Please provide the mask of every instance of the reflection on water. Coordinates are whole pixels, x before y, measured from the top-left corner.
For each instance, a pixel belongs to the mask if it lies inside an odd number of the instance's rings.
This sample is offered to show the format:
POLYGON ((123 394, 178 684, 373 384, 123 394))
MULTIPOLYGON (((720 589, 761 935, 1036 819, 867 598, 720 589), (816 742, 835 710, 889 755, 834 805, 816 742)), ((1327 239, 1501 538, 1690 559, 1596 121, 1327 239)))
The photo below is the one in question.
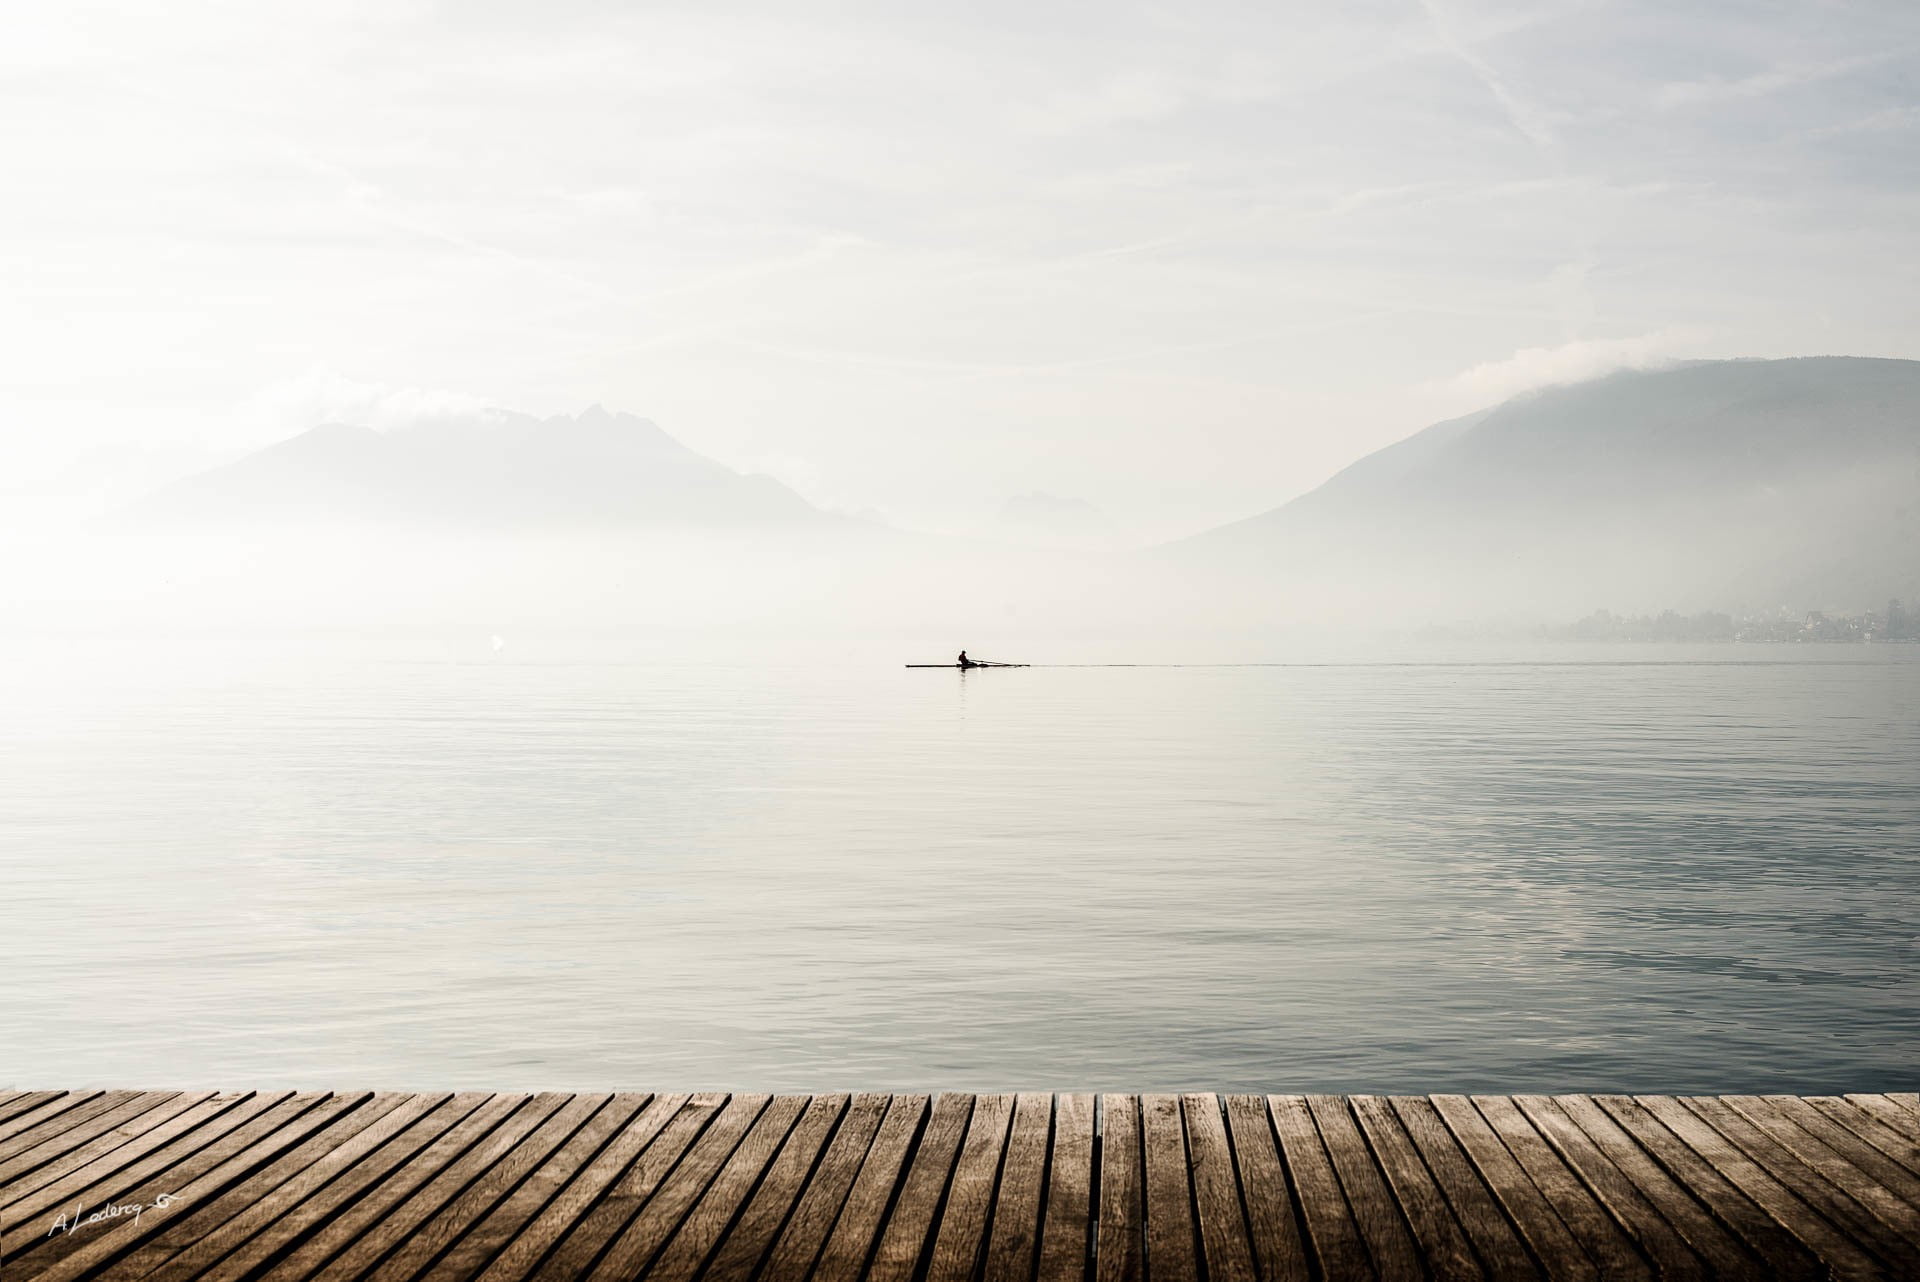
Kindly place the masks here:
POLYGON ((0 995, 0 1084, 604 1087, 1837 1090, 1914 1088, 1920 1047, 1920 655, 1898 647, 1831 653, 1696 649, 1680 664, 1625 648, 1604 661, 1227 668, 1045 668, 960 675, 867 663, 711 666, 628 663, 521 647, 475 659, 344 648, 255 655, 85 651, 17 656, 0 677, 0 868, 9 981, 0 995))

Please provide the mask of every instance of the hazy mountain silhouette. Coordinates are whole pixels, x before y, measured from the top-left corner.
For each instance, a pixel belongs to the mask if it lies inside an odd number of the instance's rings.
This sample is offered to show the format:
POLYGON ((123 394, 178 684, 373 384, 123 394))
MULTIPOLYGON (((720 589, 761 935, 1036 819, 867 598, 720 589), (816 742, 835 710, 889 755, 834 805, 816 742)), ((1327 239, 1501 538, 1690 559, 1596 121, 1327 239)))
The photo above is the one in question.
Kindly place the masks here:
POLYGON ((838 522, 768 476, 738 473, 681 445, 649 420, 594 407, 577 416, 544 419, 494 410, 472 418, 387 431, 337 424, 320 426, 225 466, 183 479, 153 494, 132 510, 134 519, 173 524, 319 525, 366 524, 511 530, 684 526, 709 528, 812 525, 838 522))
POLYGON ((1870 602, 1920 587, 1920 361, 1822 357, 1784 360, 1698 362, 1656 371, 1632 371, 1534 393, 1428 429, 1352 465, 1316 490, 1276 509, 1171 546, 1177 559, 1261 570, 1312 587, 1414 594, 1424 602, 1453 598, 1470 607, 1556 608, 1645 600, 1655 604, 1870 602))

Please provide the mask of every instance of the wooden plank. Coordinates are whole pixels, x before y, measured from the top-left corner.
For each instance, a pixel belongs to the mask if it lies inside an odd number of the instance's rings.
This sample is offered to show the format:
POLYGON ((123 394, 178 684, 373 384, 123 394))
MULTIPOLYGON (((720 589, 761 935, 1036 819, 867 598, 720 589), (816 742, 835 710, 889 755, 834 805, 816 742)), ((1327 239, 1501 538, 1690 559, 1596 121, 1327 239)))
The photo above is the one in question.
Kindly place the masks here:
POLYGON ((1359 1224, 1352 1212, 1305 1097, 1294 1095, 1269 1096, 1269 1112, 1298 1198, 1308 1237, 1323 1274, 1330 1278, 1370 1279, 1376 1276, 1359 1224))
POLYGON ((977 1096, 963 1146, 948 1182, 946 1196, 933 1239, 927 1273, 928 1282, 970 1282, 983 1255, 1003 1157, 1016 1101, 1014 1095, 994 1094, 977 1096))
POLYGON ((370 1140, 351 1140, 339 1153, 329 1154, 315 1171, 304 1172, 283 1197, 242 1217, 250 1223, 236 1225, 231 1236, 238 1243, 220 1254, 216 1262, 180 1276, 217 1282, 255 1277, 262 1266, 278 1258, 306 1237, 313 1227, 381 1185, 381 1181, 492 1097, 480 1093, 453 1096, 416 1118, 402 1118, 398 1130, 390 1133, 385 1123, 376 1126, 370 1140))
MULTIPOLYGON (((1512 1103, 1567 1166, 1578 1175, 1615 1223, 1625 1228, 1662 1277, 1705 1279, 1709 1268, 1674 1228, 1596 1144, 1548 1096, 1526 1095, 1513 1097, 1512 1103)), ((1733 1251, 1734 1261, 1741 1263, 1738 1251, 1733 1251)))
MULTIPOLYGON (((1842 1231, 1840 1239, 1815 1248, 1831 1264, 1835 1260, 1834 1246, 1845 1245, 1840 1262, 1851 1265, 1848 1255, 1864 1251, 1883 1260, 1888 1249, 1861 1230, 1873 1224, 1871 1215, 1839 1193, 1730 1108, 1716 1100, 1635 1097, 1639 1104, 1678 1134, 1686 1119, 1721 1137, 1723 1144, 1745 1155, 1749 1161, 1842 1231)), ((1690 1144, 1707 1139, 1697 1129, 1684 1135, 1690 1144)), ((1733 1179, 1735 1173, 1716 1156, 1715 1165, 1733 1179)), ((1794 1226, 1797 1233, 1806 1227, 1803 1219, 1794 1226)), ((1897 1248, 1897 1238, 1887 1233, 1887 1239, 1897 1248)), ((1816 1239, 1803 1233, 1810 1244, 1816 1239)))
MULTIPOLYGON (((1488 1276, 1497 1279, 1531 1279, 1539 1276, 1525 1245, 1467 1154, 1428 1099, 1417 1097, 1395 1097, 1381 1101, 1390 1109, 1454 1214, 1488 1276)), ((1355 1101, 1364 1122, 1369 1114, 1355 1101)), ((1420 1222, 1415 1222, 1416 1235, 1421 1232, 1420 1222)), ((1572 1248, 1571 1236, 1567 1234, 1566 1243, 1572 1248)))
POLYGON ((1594 1101, 1702 1200, 1765 1261, 1770 1275, 1785 1278, 1826 1277, 1826 1267, 1809 1256, 1810 1250, 1849 1277, 1879 1276, 1878 1264, 1840 1235, 1817 1213, 1717 1131, 1672 1100, 1599 1095, 1594 1101))
MULTIPOLYGON (((1861 1245, 1897 1271, 1920 1277, 1920 1252, 1855 1196, 1857 1190, 1834 1183, 1773 1133, 1771 1128, 1758 1126, 1744 1113, 1718 1098, 1690 1097, 1676 1101, 1725 1136, 1861 1245)), ((1844 1183, 1846 1174, 1837 1176, 1844 1183)))
MULTIPOLYGON (((107 1093, 97 1091, 54 1093, 52 1097, 28 1109, 19 1111, 0 1123, 0 1159, 17 1151, 17 1137, 27 1131, 38 1128, 57 1117, 78 1117, 74 1110, 93 1104, 107 1093)), ((162 1096, 168 1093, 121 1091, 111 1093, 124 1101, 145 1094, 162 1096)), ((42 1135, 64 1128, 64 1124, 44 1131, 42 1135)))
POLYGON ((539 1157, 511 1192, 475 1222, 433 1266, 434 1276, 477 1277, 553 1199, 561 1189, 631 1121, 653 1097, 645 1093, 619 1093, 605 1097, 605 1103, 550 1153, 539 1157))
POLYGON ((1836 1097, 1811 1097, 1805 1101, 1837 1123, 1846 1127, 1901 1165, 1908 1173, 1920 1175, 1920 1145, 1900 1131, 1885 1124, 1872 1113, 1848 1100, 1836 1097))
MULTIPOLYGON (((439 1177, 444 1189, 472 1176, 459 1192, 422 1218, 414 1219, 403 1207, 401 1223, 411 1222, 397 1246, 367 1275, 381 1282, 404 1282, 427 1271, 443 1253, 509 1196, 527 1175, 587 1123, 611 1098, 605 1094, 538 1097, 486 1144, 439 1177), (559 1105, 541 1117, 550 1100, 559 1105), (516 1133, 523 1120, 531 1129, 516 1133)), ((415 1198, 433 1198, 431 1185, 415 1198)), ((383 1223, 377 1232, 389 1233, 388 1223, 383 1223)))
MULTIPOLYGON (((1355 1096, 1349 1100, 1359 1126, 1379 1163, 1392 1196, 1407 1220, 1427 1268, 1437 1280, 1485 1278, 1465 1233, 1407 1131, 1388 1101, 1376 1096, 1355 1096)), ((1477 1184, 1469 1171, 1466 1178, 1477 1184)))
POLYGON ((1530 1116, 1562 1153, 1614 1207, 1616 1216, 1654 1214, 1676 1231, 1715 1275, 1740 1276, 1754 1273, 1758 1261, 1714 1216, 1710 1208, 1699 1201, 1588 1096, 1562 1096, 1537 1110, 1528 1108, 1530 1116), (1637 1202, 1622 1192, 1618 1206, 1600 1182, 1613 1179, 1603 1171, 1587 1176, 1592 1160, 1581 1148, 1581 1141, 1590 1143, 1627 1182, 1637 1202))
POLYGON ((1257 1277, 1240 1190, 1219 1097, 1213 1094, 1189 1093, 1181 1101, 1191 1173, 1195 1220, 1199 1232, 1201 1249, 1210 1282, 1256 1282, 1257 1277))
POLYGON ((596 1275, 615 1278, 646 1276, 648 1266, 687 1216, 772 1100, 766 1094, 735 1095, 633 1219, 593 1265, 596 1275))
POLYGON ((1261 1277, 1269 1282, 1305 1282, 1311 1275, 1311 1266, 1296 1218, 1296 1206, 1279 1153, 1265 1097, 1241 1094, 1227 1096, 1224 1102, 1240 1189, 1247 1216, 1249 1243, 1261 1277))
MULTIPOLYGON (((670 1176, 684 1156, 725 1108, 730 1097, 722 1092, 690 1095, 620 1176, 571 1225, 560 1225, 563 1236, 529 1276, 546 1279, 587 1277, 595 1261, 641 1211, 670 1176)), ((522 1266, 517 1260, 508 1266, 518 1276, 522 1266)), ((494 1278, 498 1264, 482 1276, 494 1278)), ((540 1217, 545 1223, 553 1212, 540 1217)))
MULTIPOLYGON (((596 1151, 502 1248, 480 1276, 492 1282, 519 1282, 540 1266, 556 1242, 572 1231, 615 1183, 623 1179, 655 1141, 694 1099, 685 1093, 657 1096, 644 1104, 637 1116, 622 1122, 610 1141, 596 1151)), ((555 1175, 562 1178, 568 1173, 560 1166, 555 1175)), ((678 1140, 682 1148, 691 1139, 678 1140)))
POLYGON ((1097 1282, 1136 1282, 1144 1276, 1144 1178, 1139 1101, 1135 1096, 1111 1094, 1099 1098, 1102 1126, 1099 1173, 1099 1210, 1096 1223, 1094 1268, 1097 1282))
POLYGON ((894 1189, 901 1166, 929 1105, 925 1095, 890 1096, 870 1093, 856 1096, 775 1244, 763 1274, 767 1279, 808 1277, 847 1208, 849 1220, 840 1243, 841 1256, 830 1272, 838 1277, 859 1271, 894 1189), (866 1216, 871 1209, 871 1223, 852 1223, 866 1216), (857 1252, 859 1259, 850 1265, 845 1260, 857 1252))
MULTIPOLYGON (((359 1194, 271 1265, 263 1277, 281 1282, 317 1276, 341 1251, 350 1249, 391 1211, 402 1204, 523 1105, 528 1097, 517 1095, 456 1096, 453 1104, 466 1103, 460 1116, 431 1129, 432 1135, 416 1137, 419 1142, 396 1146, 397 1162, 375 1161, 350 1171, 342 1181, 359 1194)), ((389 1157, 383 1150, 376 1158, 389 1157)))
POLYGON ((34 1111, 68 1096, 72 1092, 60 1091, 13 1091, 0 1096, 0 1127, 4 1127, 10 1120, 23 1114, 34 1111))
POLYGON ((658 1255, 646 1268, 646 1277, 664 1282, 694 1278, 728 1233, 733 1221, 761 1180, 809 1104, 807 1095, 775 1095, 658 1255))
POLYGON ((1510 1098, 1494 1096, 1473 1097, 1473 1103, 1597 1265, 1603 1278, 1644 1279, 1654 1276, 1629 1235, 1527 1120, 1510 1098))
POLYGON ((1920 1142, 1920 1119, 1882 1094, 1850 1094, 1843 1097, 1848 1103, 1874 1117, 1876 1121, 1916 1142, 1920 1142))
POLYGON ((212 1092, 184 1093, 110 1092, 68 1112, 49 1117, 0 1146, 0 1211, 65 1169, 93 1159, 117 1144, 214 1096, 212 1092))
MULTIPOLYGON (((242 1122, 236 1109, 181 1143, 193 1147, 184 1157, 161 1150, 144 1164, 133 1183, 121 1184, 116 1200, 154 1206, 163 1193, 179 1198, 187 1215, 219 1198, 227 1189, 289 1149, 365 1104, 372 1097, 369 1091, 334 1096, 315 1092, 294 1095, 242 1122), (224 1133, 208 1136, 216 1128, 224 1133)), ((167 1231, 175 1220, 157 1213, 133 1225, 88 1239, 69 1236, 48 1243, 59 1256, 57 1260, 36 1259, 36 1278, 59 1282, 97 1276, 110 1266, 117 1276, 135 1275, 119 1258, 144 1242, 167 1231)))
POLYGON ((1198 1277, 1200 1252, 1196 1238, 1190 1173, 1180 1097, 1169 1094, 1150 1094, 1140 1096, 1145 1173, 1145 1248, 1149 1277, 1198 1277))
POLYGON ((1810 1125, 1821 1129, 1814 1131, 1802 1125, 1769 1102, 1753 1096, 1729 1096, 1720 1101, 1740 1114, 1900 1236, 1906 1243, 1920 1251, 1920 1183, 1869 1145, 1808 1109, 1810 1125))
POLYGON ((1424 1275, 1408 1225, 1343 1097, 1313 1094, 1306 1099, 1324 1145, 1338 1175, 1350 1209, 1368 1247, 1377 1276, 1395 1282, 1409 1282, 1424 1275))
POLYGON ((404 1198, 341 1247, 314 1276, 324 1282, 346 1282, 366 1275, 390 1254, 417 1240, 438 1214, 456 1202, 465 1189, 521 1144, 567 1101, 567 1096, 559 1093, 544 1093, 529 1098, 521 1097, 513 1111, 404 1198))
POLYGON ((272 1222, 288 1214, 323 1183, 421 1117, 448 1097, 382 1094, 202 1208, 193 1210, 122 1264, 127 1274, 151 1282, 180 1282, 209 1275, 213 1265, 272 1222))
MULTIPOLYGON (((749 1282, 807 1188, 809 1176, 848 1109, 850 1097, 842 1094, 813 1097, 767 1171, 764 1179, 702 1275, 703 1282, 749 1282)), ((870 1110, 876 1127, 882 1110, 873 1106, 870 1110)))
POLYGON ((910 1279, 916 1276, 974 1107, 973 1095, 948 1093, 937 1097, 873 1254, 873 1258, 864 1275, 859 1274, 857 1265, 849 1273, 817 1276, 862 1276, 878 1279, 910 1279))
POLYGON ((1053 1101, 1053 1133, 1046 1180, 1046 1201, 1036 1282, 1085 1282, 1093 1256, 1093 1222, 1092 1181, 1095 1128, 1095 1100, 1091 1094, 1062 1094, 1053 1101))
MULTIPOLYGON (((1492 1128, 1464 1095, 1435 1095, 1428 1102, 1541 1263, 1547 1276, 1553 1279, 1593 1279, 1599 1276, 1599 1266, 1591 1260, 1566 1224, 1492 1128)), ((1403 1119, 1414 1110, 1400 1109, 1403 1119)))
MULTIPOLYGON (((1023 1093, 1017 1098, 997 1195, 991 1212, 992 1234, 987 1250, 985 1273, 988 1278, 1029 1278, 1034 1277, 1042 1230, 1042 1198, 1046 1182, 1054 1099, 1047 1093, 1023 1093)), ((1085 1248, 1082 1234, 1081 1259, 1084 1267, 1085 1248)))
POLYGON ((116 1185, 116 1177, 181 1136, 230 1113, 245 1119, 291 1095, 290 1091, 268 1095, 240 1094, 205 1097, 188 1107, 173 1112, 171 1104, 161 1107, 171 1113, 157 1125, 150 1124, 155 1109, 128 1124, 134 1134, 123 1134, 118 1130, 106 1133, 64 1159, 49 1180, 41 1181, 42 1171, 30 1178, 33 1191, 12 1201, 0 1215, 0 1232, 9 1232, 78 1198, 101 1198, 116 1185))

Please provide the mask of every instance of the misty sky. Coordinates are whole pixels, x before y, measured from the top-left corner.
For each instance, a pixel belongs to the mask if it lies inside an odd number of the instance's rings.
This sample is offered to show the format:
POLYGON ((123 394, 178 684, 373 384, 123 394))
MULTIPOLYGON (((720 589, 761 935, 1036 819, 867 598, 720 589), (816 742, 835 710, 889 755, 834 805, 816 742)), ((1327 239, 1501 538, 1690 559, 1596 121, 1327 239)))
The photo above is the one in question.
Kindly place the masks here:
POLYGON ((27 0, 0 41, 0 503, 50 512, 84 510, 104 493, 337 418, 386 426, 488 403, 545 415, 598 403, 644 415, 730 466, 771 472, 818 502, 927 528, 986 531, 1008 496, 1038 490, 1099 505, 1126 538, 1170 537, 1274 505, 1373 448, 1533 384, 1677 356, 1844 354, 1920 357, 1920 5, 1904 0, 1154 4, 419 4, 132 4, 27 0))

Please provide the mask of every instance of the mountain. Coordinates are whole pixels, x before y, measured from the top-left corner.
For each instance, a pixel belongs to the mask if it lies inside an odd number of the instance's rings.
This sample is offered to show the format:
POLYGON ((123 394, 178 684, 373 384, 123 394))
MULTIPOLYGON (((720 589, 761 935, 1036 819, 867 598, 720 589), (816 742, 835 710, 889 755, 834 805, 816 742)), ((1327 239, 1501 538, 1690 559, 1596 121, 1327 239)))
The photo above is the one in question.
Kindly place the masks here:
POLYGON ((346 524, 511 531, 674 526, 709 528, 815 525, 838 522, 770 477, 738 473, 685 447, 647 420, 594 407, 577 416, 544 418, 494 411, 464 420, 385 431, 339 424, 324 425, 233 462, 169 485, 135 506, 130 515, 137 521, 172 525, 325 526, 346 524))
POLYGON ((1920 588, 1920 361, 1821 357, 1783 360, 1697 362, 1662 370, 1621 372, 1589 382, 1544 390, 1432 427, 1357 462, 1316 490, 1269 512, 1196 536, 1168 549, 1176 561, 1259 570, 1277 584, 1378 598, 1392 593, 1424 606, 1453 602, 1464 612, 1554 610, 1612 605, 1715 607, 1832 602, 1873 603, 1920 588))

